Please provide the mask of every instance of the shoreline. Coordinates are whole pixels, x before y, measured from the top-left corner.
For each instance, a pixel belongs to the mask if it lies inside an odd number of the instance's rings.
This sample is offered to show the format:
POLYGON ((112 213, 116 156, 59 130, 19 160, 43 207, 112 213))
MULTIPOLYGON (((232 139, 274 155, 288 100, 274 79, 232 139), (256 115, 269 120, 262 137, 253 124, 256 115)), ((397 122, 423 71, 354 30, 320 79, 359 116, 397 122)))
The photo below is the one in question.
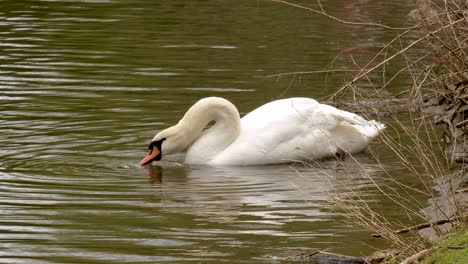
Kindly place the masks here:
MULTIPOLYGON (((434 246, 425 249, 405 259, 402 263, 408 264, 417 263, 422 259, 431 255, 434 251, 440 241, 446 239, 449 234, 453 233, 454 224, 459 228, 461 223, 466 223, 468 216, 468 172, 464 165, 453 165, 457 166, 451 175, 446 175, 436 179, 432 186, 437 192, 437 196, 427 200, 428 205, 420 210, 427 220, 426 224, 430 227, 410 227, 404 232, 413 232, 434 246)), ((361 101, 360 102, 350 101, 341 102, 342 109, 356 112, 370 116, 387 117, 401 112, 416 111, 421 111, 437 118, 448 113, 445 111, 441 111, 439 107, 428 107, 428 103, 416 102, 408 98, 390 98, 386 99, 381 99, 361 101)), ((351 263, 355 264, 359 263, 374 264, 394 263, 400 254, 400 251, 390 247, 384 250, 379 250, 367 256, 348 256, 336 254, 331 252, 317 251, 297 254, 282 258, 280 260, 321 264, 322 263, 351 263)), ((464 161, 458 157, 454 162, 464 161)), ((465 151, 463 154, 465 158, 468 154, 465 151)), ((451 142, 456 142, 455 138, 451 142)), ((446 149, 450 149, 449 145, 446 149)))

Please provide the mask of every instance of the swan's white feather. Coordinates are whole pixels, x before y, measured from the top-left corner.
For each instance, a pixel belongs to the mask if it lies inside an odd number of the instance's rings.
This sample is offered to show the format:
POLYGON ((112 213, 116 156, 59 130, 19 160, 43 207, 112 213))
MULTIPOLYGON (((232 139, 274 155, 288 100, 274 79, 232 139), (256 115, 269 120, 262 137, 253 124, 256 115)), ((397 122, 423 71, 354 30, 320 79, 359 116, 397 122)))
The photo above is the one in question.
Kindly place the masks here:
POLYGON ((245 165, 279 163, 321 158, 335 154, 339 148, 352 153, 363 150, 368 144, 371 139, 375 137, 384 126, 374 121, 368 121, 355 114, 337 109, 332 106, 321 104, 311 98, 289 98, 268 103, 252 111, 241 119, 241 132, 239 136, 233 143, 210 162, 211 164, 238 165, 245 165))
MULTIPOLYGON (((201 114, 197 114, 200 118, 192 117, 189 112, 196 112, 198 108, 208 109, 211 102, 216 108, 209 113, 216 118, 217 124, 200 135, 194 135, 193 144, 187 146, 186 163, 221 165, 253 165, 282 163, 322 158, 332 156, 340 149, 350 153, 356 153, 366 148, 371 140, 386 126, 373 120, 369 121, 353 113, 347 112, 328 105, 322 104, 310 98, 292 98, 279 100, 268 103, 254 110, 241 119, 239 128, 239 119, 237 111, 228 115, 225 113, 235 111, 235 107, 225 99, 219 98, 208 98, 200 101, 191 108, 177 126, 171 128, 170 132, 185 130, 207 121, 201 114), (230 123, 237 124, 235 129, 225 129, 230 127, 230 123), (223 102, 225 102, 227 111, 222 109, 223 102), (226 142, 229 137, 230 141, 226 142)), ((161 138, 169 134, 163 131, 154 137, 161 138)), ((168 139, 163 145, 163 155, 165 144, 174 144, 168 139)), ((192 137, 192 133, 186 133, 185 138, 192 137)), ((168 145, 167 149, 181 148, 168 145)))

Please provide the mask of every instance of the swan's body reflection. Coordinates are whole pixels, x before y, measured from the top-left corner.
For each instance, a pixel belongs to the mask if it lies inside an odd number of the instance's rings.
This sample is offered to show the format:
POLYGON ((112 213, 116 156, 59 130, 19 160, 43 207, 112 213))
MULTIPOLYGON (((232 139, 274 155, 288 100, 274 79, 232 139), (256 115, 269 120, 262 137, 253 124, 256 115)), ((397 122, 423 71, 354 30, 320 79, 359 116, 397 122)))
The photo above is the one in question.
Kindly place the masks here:
MULTIPOLYGON (((271 230, 272 226, 276 229, 289 222, 298 221, 326 221, 335 215, 329 194, 333 190, 341 192, 349 192, 367 187, 371 184, 366 175, 380 173, 380 168, 361 154, 357 162, 352 159, 341 161, 330 160, 318 162, 314 165, 306 166, 302 164, 265 166, 176 166, 170 163, 149 167, 149 177, 153 183, 160 183, 155 185, 158 197, 163 197, 161 202, 172 206, 162 206, 171 212, 186 213, 203 217, 215 222, 236 225, 248 223, 249 225, 268 224, 264 232, 277 232, 271 230)), ((257 231, 262 232, 262 227, 257 226, 257 231)), ((283 230, 277 234, 284 234, 283 230)))

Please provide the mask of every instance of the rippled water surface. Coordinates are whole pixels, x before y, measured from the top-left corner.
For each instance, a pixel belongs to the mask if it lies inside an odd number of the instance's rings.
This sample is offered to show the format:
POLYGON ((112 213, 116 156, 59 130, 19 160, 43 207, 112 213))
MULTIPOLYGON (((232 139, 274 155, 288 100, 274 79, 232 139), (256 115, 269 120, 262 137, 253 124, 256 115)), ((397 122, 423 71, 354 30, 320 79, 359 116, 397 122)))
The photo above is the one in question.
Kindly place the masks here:
MULTIPOLYGON (((320 97, 330 94, 343 80, 343 76, 313 75, 264 77, 280 73, 326 69, 338 53, 371 41, 382 42, 392 37, 394 33, 376 28, 349 27, 302 10, 267 1, 127 1, 123 0, 93 1, 13 1, 0 1, 0 263, 9 263, 269 263, 285 252, 315 248, 353 255, 370 253, 371 246, 382 246, 382 241, 370 239, 368 232, 358 229, 337 212, 328 195, 333 184, 338 192, 360 191, 386 208, 389 215, 399 215, 399 210, 378 194, 366 174, 386 177, 368 153, 357 155, 360 167, 351 160, 321 162, 310 168, 299 165, 244 167, 185 166, 180 156, 143 169, 137 163, 145 155, 148 142, 157 131, 176 123, 190 105, 200 98, 208 96, 222 96, 232 101, 243 114, 273 99, 295 96, 320 97)), ((342 19, 369 21, 402 26, 411 7, 408 1, 334 1, 322 1, 325 8, 342 19)), ((361 48, 354 51, 356 60, 369 57, 373 49, 361 48)), ((387 167, 396 170, 400 165, 389 157, 387 167)), ((342 60, 343 68, 352 68, 352 61, 342 60)), ((405 87, 388 87, 390 94, 405 87)))

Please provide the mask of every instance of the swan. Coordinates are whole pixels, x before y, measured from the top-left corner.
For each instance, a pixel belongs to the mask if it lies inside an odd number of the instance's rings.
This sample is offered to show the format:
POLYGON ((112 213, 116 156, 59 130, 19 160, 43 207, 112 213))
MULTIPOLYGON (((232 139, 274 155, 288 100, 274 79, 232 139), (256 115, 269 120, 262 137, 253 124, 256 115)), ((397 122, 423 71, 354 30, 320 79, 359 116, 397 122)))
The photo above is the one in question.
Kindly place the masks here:
POLYGON ((140 165, 144 165, 161 159, 163 155, 167 155, 186 152, 185 162, 189 164, 224 165, 257 165, 287 163, 329 157, 339 154, 360 152, 365 149, 372 139, 376 137, 385 125, 373 120, 369 121, 353 113, 341 110, 326 104, 322 104, 311 98, 292 98, 276 100, 263 105, 241 118, 237 109, 230 101, 219 97, 208 97, 200 100, 193 105, 176 125, 163 130, 156 134, 149 145, 149 153, 141 160, 140 165), (214 122, 212 126, 207 125, 214 122))

